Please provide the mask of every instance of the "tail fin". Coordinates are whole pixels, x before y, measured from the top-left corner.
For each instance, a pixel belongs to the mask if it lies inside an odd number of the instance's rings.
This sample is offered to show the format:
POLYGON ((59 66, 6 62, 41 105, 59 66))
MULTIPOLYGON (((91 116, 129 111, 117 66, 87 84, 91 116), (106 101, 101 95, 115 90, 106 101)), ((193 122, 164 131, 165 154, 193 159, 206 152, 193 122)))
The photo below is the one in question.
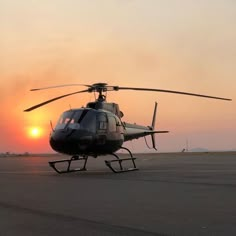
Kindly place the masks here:
MULTIPOLYGON (((155 127, 156 119, 157 105, 158 105, 156 101, 155 103, 154 110, 152 122, 151 129, 152 130, 154 131, 155 127)), ((152 141, 153 149, 157 150, 155 140, 155 133, 152 133, 151 136, 152 141)))

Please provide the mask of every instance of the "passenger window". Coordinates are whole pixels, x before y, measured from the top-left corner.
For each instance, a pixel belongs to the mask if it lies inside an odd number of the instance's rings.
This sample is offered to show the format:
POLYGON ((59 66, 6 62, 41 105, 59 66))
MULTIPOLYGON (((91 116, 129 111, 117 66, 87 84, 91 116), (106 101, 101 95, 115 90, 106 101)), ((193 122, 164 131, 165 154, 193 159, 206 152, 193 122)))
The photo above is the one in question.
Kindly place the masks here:
POLYGON ((101 113, 101 114, 98 115, 98 129, 101 130, 106 130, 107 128, 107 119, 106 115, 101 113))
POLYGON ((116 121, 115 117, 110 116, 108 117, 109 125, 109 131, 112 132, 116 132, 116 121))
POLYGON ((108 129, 107 128, 107 122, 101 121, 99 123, 99 129, 104 130, 108 129))

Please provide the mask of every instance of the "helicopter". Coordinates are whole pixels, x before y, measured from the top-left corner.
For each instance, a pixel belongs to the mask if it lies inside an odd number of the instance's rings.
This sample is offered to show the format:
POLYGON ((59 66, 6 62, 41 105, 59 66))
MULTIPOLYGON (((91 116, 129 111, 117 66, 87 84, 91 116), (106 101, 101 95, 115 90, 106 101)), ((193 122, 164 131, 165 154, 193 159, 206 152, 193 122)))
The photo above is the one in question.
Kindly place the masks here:
POLYGON ((136 159, 128 148, 122 146, 124 142, 143 137, 151 136, 152 144, 152 148, 157 150, 155 140, 155 134, 162 133, 168 133, 169 131, 155 130, 155 124, 157 108, 157 101, 155 103, 151 126, 146 126, 124 122, 121 118, 124 116, 123 112, 119 109, 119 105, 115 103, 107 103, 106 98, 107 92, 111 91, 128 90, 155 92, 169 93, 200 97, 220 100, 231 101, 231 99, 200 94, 169 90, 150 88, 144 88, 111 86, 106 83, 95 83, 91 85, 79 84, 68 84, 32 89, 29 91, 37 91, 47 89, 70 86, 85 86, 87 89, 70 93, 50 99, 41 103, 24 110, 24 112, 29 112, 47 104, 72 95, 83 93, 97 93, 98 95, 94 102, 88 102, 86 107, 66 110, 62 113, 56 125, 52 130, 49 140, 50 146, 54 151, 71 156, 69 159, 58 160, 49 162, 49 166, 53 168, 58 174, 80 171, 86 171, 88 157, 96 158, 100 156, 111 155, 116 158, 112 160, 105 160, 105 164, 115 173, 119 173, 124 172, 138 170, 135 161, 136 159), (117 153, 118 150, 124 150, 128 152, 129 158, 120 158, 117 153), (71 168, 71 163, 75 161, 82 161, 81 167, 77 168, 71 168), (67 164, 66 168, 62 169, 58 167, 58 163, 63 163, 67 164), (130 168, 125 168, 124 165, 128 160, 130 168))

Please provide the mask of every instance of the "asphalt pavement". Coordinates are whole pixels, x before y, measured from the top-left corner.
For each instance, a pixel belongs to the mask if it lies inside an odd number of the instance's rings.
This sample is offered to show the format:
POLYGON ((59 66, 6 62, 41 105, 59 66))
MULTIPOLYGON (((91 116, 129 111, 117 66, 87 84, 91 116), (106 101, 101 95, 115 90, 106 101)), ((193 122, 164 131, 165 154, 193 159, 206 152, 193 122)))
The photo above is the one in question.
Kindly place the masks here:
POLYGON ((113 158, 109 156, 88 159, 88 172, 77 172, 59 175, 49 167, 48 161, 64 158, 60 155, 49 156, 5 157, 0 158, 0 236, 21 235, 27 236, 50 235, 170 235, 178 236, 188 235, 213 235, 232 236, 236 234, 236 152, 221 152, 217 153, 170 153, 136 154, 138 171, 115 174, 105 166, 104 160, 113 158))

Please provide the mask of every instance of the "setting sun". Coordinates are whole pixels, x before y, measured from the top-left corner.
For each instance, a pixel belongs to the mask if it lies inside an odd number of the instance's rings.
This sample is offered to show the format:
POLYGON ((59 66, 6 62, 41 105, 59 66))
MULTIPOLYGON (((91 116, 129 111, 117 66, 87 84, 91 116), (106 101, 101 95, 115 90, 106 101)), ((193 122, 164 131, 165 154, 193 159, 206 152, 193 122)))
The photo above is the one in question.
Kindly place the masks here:
POLYGON ((31 127, 29 130, 29 136, 33 138, 40 138, 42 135, 42 129, 38 127, 31 127))

